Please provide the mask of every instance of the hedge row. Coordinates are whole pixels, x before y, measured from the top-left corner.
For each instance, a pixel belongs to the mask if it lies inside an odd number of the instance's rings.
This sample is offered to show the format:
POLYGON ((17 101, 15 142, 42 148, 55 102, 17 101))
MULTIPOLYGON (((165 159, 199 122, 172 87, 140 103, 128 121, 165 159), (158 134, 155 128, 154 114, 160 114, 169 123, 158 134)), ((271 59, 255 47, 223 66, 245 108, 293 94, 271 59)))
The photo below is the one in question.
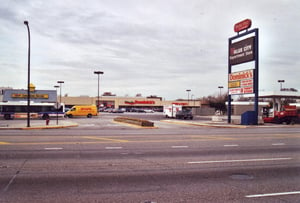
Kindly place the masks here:
POLYGON ((113 119, 115 120, 114 121, 127 123, 136 125, 146 127, 154 127, 154 123, 150 121, 146 120, 138 119, 138 118, 122 117, 117 117, 113 119))

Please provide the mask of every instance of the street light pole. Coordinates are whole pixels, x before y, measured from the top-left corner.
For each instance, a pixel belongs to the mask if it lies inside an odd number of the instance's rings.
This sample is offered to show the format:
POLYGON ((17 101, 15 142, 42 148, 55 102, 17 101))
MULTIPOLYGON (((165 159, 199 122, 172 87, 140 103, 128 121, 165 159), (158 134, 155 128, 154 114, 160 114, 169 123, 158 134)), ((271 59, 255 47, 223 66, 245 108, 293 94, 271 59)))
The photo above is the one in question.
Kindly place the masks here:
POLYGON ((64 83, 64 81, 57 81, 58 85, 59 83, 60 91, 60 104, 61 104, 62 90, 62 83, 64 83))
POLYGON ((221 86, 218 86, 218 87, 220 90, 219 97, 221 97, 221 89, 225 87, 221 86))
POLYGON ((100 74, 104 74, 104 72, 100 71, 93 71, 95 72, 93 73, 98 75, 98 84, 97 99, 97 110, 99 110, 99 105, 100 107, 99 102, 100 102, 99 99, 99 86, 100 74))
MULTIPOLYGON (((58 106, 59 106, 57 102, 57 95, 56 97, 56 105, 55 103, 56 107, 55 106, 56 110, 56 125, 58 125, 58 106)), ((56 88, 56 96, 57 94, 57 89, 61 87, 57 85, 55 85, 54 88, 56 88)))
POLYGON ((30 32, 29 25, 28 21, 24 21, 24 23, 27 27, 28 35, 28 74, 27 91, 27 127, 30 127, 30 32))
POLYGON ((282 83, 286 82, 284 81, 286 80, 278 80, 278 83, 280 83, 280 91, 282 91, 282 83))
POLYGON ((188 92, 188 105, 189 103, 189 92, 192 90, 190 89, 185 90, 188 92))

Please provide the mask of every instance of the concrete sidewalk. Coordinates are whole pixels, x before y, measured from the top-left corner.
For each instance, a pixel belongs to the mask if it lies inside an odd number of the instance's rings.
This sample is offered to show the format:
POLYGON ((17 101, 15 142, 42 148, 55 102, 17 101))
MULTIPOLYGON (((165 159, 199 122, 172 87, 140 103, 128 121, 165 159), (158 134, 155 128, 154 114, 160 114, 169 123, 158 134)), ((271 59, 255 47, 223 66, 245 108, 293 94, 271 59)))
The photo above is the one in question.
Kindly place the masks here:
MULTIPOLYGON (((207 120, 203 121, 199 121, 195 120, 196 121, 190 120, 179 120, 173 119, 175 120, 161 120, 161 122, 163 122, 181 125, 185 125, 200 126, 206 127, 225 128, 241 128, 239 129, 246 128, 258 128, 256 127, 265 128, 272 128, 281 127, 279 128, 288 127, 292 127, 292 125, 281 125, 268 123, 264 124, 254 125, 248 125, 234 124, 230 124, 225 121, 211 121, 207 120)), ((296 124, 295 127, 297 127, 296 124)))
POLYGON ((161 122, 171 123, 175 124, 184 125, 203 126, 208 127, 225 128, 248 128, 249 126, 233 124, 229 124, 225 122, 221 122, 205 121, 194 121, 176 120, 161 120, 161 122))
POLYGON ((58 120, 58 124, 57 125, 56 120, 50 120, 49 125, 46 125, 46 121, 44 120, 30 120, 30 127, 27 127, 27 121, 25 120, 13 120, 7 121, 3 120, 5 121, 0 121, 0 130, 24 130, 43 129, 55 129, 60 128, 77 127, 78 125, 78 124, 73 122, 62 120, 58 120))

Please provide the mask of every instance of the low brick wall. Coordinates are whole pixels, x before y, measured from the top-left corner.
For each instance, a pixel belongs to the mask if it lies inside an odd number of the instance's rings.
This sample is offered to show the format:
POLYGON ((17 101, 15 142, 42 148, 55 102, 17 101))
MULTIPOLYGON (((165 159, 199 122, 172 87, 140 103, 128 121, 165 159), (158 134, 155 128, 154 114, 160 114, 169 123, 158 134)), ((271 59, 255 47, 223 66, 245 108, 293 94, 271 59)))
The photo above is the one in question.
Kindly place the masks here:
POLYGON ((128 123, 128 124, 132 124, 144 127, 154 127, 154 122, 148 121, 149 120, 144 120, 136 118, 124 117, 118 117, 114 118, 114 121, 128 123))

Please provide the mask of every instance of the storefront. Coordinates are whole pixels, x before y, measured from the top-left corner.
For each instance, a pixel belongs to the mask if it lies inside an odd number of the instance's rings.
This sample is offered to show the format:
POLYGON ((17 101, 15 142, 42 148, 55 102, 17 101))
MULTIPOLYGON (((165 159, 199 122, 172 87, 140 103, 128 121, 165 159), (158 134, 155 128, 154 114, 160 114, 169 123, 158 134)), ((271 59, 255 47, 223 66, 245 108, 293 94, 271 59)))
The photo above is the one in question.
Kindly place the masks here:
MULTIPOLYGON (((31 102, 40 103, 53 103, 57 102, 57 95, 56 90, 36 90, 34 85, 32 84, 30 84, 30 100, 31 102)), ((26 89, 3 89, 1 92, 2 95, 0 96, 2 97, 1 101, 4 102, 22 102, 27 101, 28 96, 27 91, 26 89)))

